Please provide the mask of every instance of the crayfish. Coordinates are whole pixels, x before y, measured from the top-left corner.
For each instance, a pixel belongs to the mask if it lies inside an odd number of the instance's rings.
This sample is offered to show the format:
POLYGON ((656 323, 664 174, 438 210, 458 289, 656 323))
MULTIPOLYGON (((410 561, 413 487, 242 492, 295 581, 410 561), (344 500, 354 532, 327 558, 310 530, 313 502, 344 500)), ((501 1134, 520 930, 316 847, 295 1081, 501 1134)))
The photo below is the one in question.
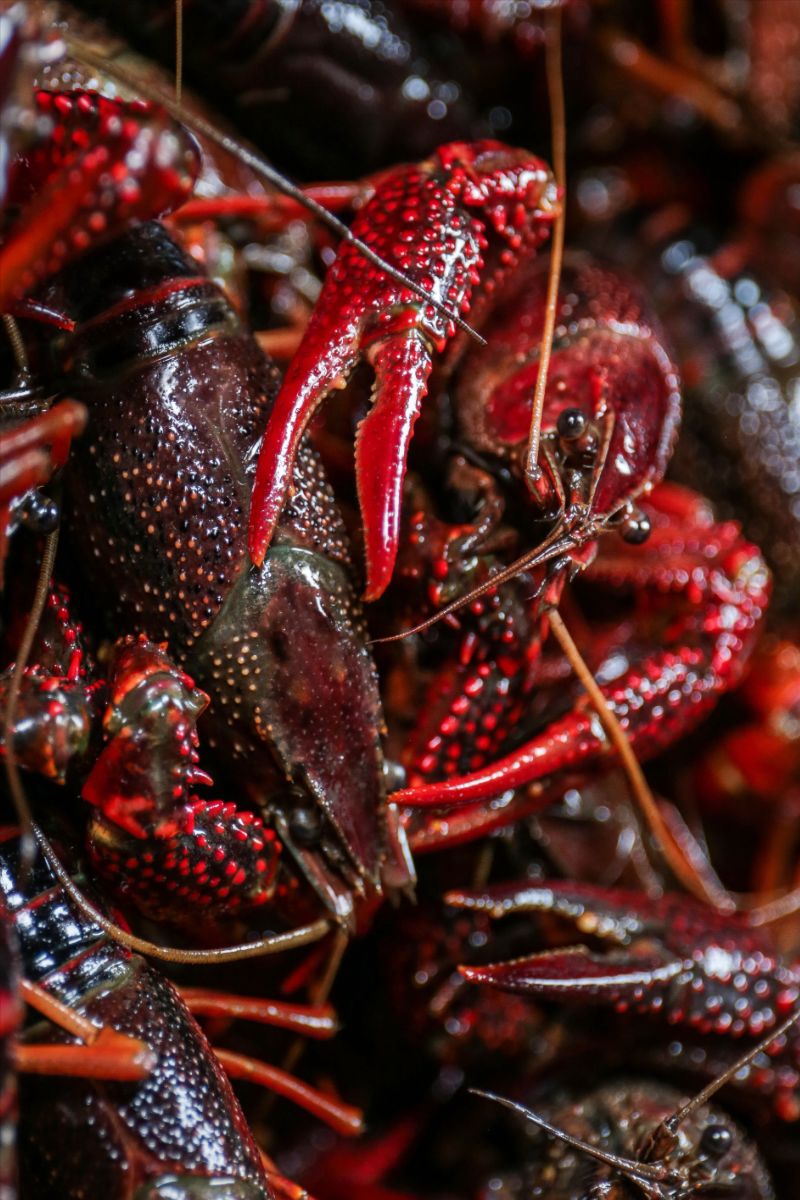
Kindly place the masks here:
MULTIPOLYGON (((366 1, 171 5, 140 0, 102 16, 176 71, 172 77, 66 6, 6 4, 0 17, 0 310, 7 339, 0 353, 0 565, 3 569, 0 737, 7 774, 0 874, 4 1006, 0 1098, 8 1112, 18 1078, 21 1195, 162 1197, 411 1200, 458 1196, 770 1200, 793 1167, 791 1131, 798 1118, 797 709, 794 431, 797 414, 794 308, 755 269, 769 242, 753 214, 755 194, 774 206, 796 175, 788 143, 799 96, 785 53, 773 54, 782 103, 770 107, 764 18, 663 2, 650 13, 582 0, 510 5, 366 1), (235 1018, 327 1039, 336 1029, 330 992, 345 1024, 331 1048, 307 1050, 316 1088, 292 1076, 301 1046, 264 1033, 235 1018), (301 1103, 308 1120, 254 1098, 253 1082, 301 1103), (365 1107, 370 1140, 344 1147, 363 1122, 338 1091, 365 1107), (756 182, 724 208, 721 195, 754 168, 756 182), (295 185, 279 169, 351 178, 295 185), (263 954, 270 965, 243 978, 235 961, 263 954), (694 213, 715 226, 719 247, 689 227, 694 213), (22 1000, 50 1023, 23 1027, 22 1000), (753 54, 733 57, 745 23, 753 54)), ((0 1168, 7 1191, 15 1189, 10 1118, 0 1168)))

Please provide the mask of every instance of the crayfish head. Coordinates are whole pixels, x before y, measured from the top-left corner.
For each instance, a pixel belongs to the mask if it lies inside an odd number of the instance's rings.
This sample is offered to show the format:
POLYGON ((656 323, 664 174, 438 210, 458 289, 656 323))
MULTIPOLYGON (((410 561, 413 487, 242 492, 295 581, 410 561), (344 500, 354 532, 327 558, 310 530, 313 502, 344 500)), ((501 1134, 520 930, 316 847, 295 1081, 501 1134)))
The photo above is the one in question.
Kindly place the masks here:
POLYGON ((484 331, 488 346, 470 350, 458 374, 455 394, 459 434, 473 452, 507 464, 532 502, 537 520, 545 516, 568 518, 570 509, 588 514, 587 537, 612 524, 631 542, 644 541, 649 529, 636 504, 664 475, 677 433, 680 415, 680 390, 677 372, 659 329, 633 284, 585 254, 572 253, 565 256, 558 293, 555 325, 543 402, 537 478, 533 482, 528 465, 533 399, 540 373, 542 342, 547 312, 549 262, 540 256, 522 264, 507 295, 497 304, 484 331))
POLYGON ((492 1193, 506 1200, 518 1200, 534 1194, 545 1197, 567 1195, 582 1200, 598 1197, 657 1200, 688 1200, 695 1197, 710 1200, 771 1200, 773 1190, 765 1164, 744 1132, 724 1112, 707 1104, 696 1107, 676 1128, 668 1143, 658 1137, 682 1101, 679 1093, 653 1080, 609 1082, 578 1098, 561 1098, 543 1116, 516 1102, 483 1092, 475 1093, 516 1112, 529 1125, 536 1125, 551 1141, 545 1149, 537 1135, 535 1150, 518 1174, 503 1180, 499 1193, 494 1180, 492 1193), (652 1154, 657 1140, 660 1153, 652 1154))

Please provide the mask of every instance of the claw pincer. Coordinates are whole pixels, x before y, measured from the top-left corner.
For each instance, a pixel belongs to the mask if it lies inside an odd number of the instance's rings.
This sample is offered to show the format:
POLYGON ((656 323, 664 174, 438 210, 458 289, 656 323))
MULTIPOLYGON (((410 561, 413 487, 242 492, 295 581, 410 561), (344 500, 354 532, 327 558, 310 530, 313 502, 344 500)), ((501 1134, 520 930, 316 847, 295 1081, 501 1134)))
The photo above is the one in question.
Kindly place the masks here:
MULTIPOLYGON (((257 469, 250 520, 249 551, 256 565, 263 561, 291 483, 292 468, 304 430, 331 389, 343 387, 362 352, 375 371, 372 408, 359 427, 356 446, 357 483, 364 527, 367 565, 366 599, 377 599, 389 584, 397 552, 402 482, 411 438, 433 365, 433 355, 442 353, 456 332, 453 321, 366 261, 355 247, 344 244, 328 276, 303 341, 288 370, 267 426, 257 469)), ((390 170, 374 181, 353 225, 352 233, 423 286, 434 301, 460 316, 470 311, 476 286, 483 288, 474 314, 479 317, 495 290, 523 254, 534 249, 547 235, 557 210, 557 188, 546 165, 528 153, 492 141, 445 144, 425 163, 390 170)))
MULTIPOLYGON (((213 697, 207 720, 208 743, 223 755, 233 777, 255 810, 269 813, 281 837, 326 905, 345 921, 352 910, 352 891, 379 889, 392 853, 392 814, 385 801, 380 736, 382 721, 376 676, 352 586, 347 541, 331 490, 308 444, 301 446, 294 469, 295 494, 283 513, 273 547, 259 570, 247 560, 245 533, 254 452, 276 388, 277 374, 216 285, 198 274, 198 268, 155 222, 126 234, 55 279, 47 296, 77 322, 56 348, 57 369, 65 387, 83 398, 90 411, 89 435, 68 468, 65 481, 72 555, 68 558, 85 601, 100 606, 102 618, 169 644, 170 652, 213 697)), ((392 879, 404 877, 401 863, 392 879)))
POLYGON ((84 784, 81 796, 95 808, 87 830, 89 852, 97 872, 130 897, 149 917, 183 923, 195 919, 198 907, 230 914, 262 905, 272 899, 280 847, 275 836, 256 815, 229 802, 200 800, 191 789, 213 782, 198 766, 196 720, 208 704, 208 697, 170 661, 165 652, 142 636, 121 639, 113 650, 109 702, 102 722, 109 741, 84 784))
MULTIPOLYGON (((657 900, 637 891, 614 890, 568 881, 549 881, 545 884, 505 883, 479 890, 453 890, 447 897, 449 904, 486 913, 494 918, 523 913, 549 914, 569 923, 605 948, 596 951, 582 944, 545 950, 504 963, 459 968, 467 980, 534 997, 610 1006, 620 1013, 631 1011, 656 1015, 671 1025, 683 1026, 701 1035, 760 1039, 793 1010, 800 996, 800 966, 780 956, 768 932, 745 914, 722 914, 687 896, 669 893, 657 900)), ((770 1047, 770 1054, 788 1049, 787 1059, 777 1075, 754 1066, 753 1079, 758 1087, 776 1094, 776 1104, 785 1116, 796 1117, 800 1079, 800 1039, 796 1027, 770 1047)))

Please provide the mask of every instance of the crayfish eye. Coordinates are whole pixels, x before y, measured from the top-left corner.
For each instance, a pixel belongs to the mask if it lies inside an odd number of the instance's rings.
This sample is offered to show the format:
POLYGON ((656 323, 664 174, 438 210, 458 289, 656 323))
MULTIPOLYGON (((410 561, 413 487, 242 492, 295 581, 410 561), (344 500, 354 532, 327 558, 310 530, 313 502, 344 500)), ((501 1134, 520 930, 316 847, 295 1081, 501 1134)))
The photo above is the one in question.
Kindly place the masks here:
POLYGON ((290 836, 298 845, 311 846, 318 842, 323 830, 323 820, 322 815, 316 806, 309 804, 300 804, 292 810, 288 820, 288 825, 290 836))
POLYGON ((406 772, 403 766, 399 762, 392 760, 384 760, 383 769, 387 792, 390 793, 406 786, 406 772))
POLYGON ((700 1147, 703 1152, 712 1157, 720 1158, 730 1150, 733 1140, 733 1134, 726 1126, 715 1124, 710 1124, 705 1127, 701 1136, 700 1147))
POLYGON ((650 535, 652 527, 649 519, 643 512, 633 511, 625 517, 620 526, 620 534, 624 541, 632 545, 639 545, 645 542, 650 535))
POLYGON ((22 521, 32 532, 45 535, 53 532, 58 526, 60 514, 58 503, 35 489, 24 499, 19 508, 19 514, 22 521))
POLYGON ((578 408, 568 408, 561 411, 556 422, 557 433, 562 440, 573 441, 583 435, 587 425, 587 419, 584 413, 578 408))

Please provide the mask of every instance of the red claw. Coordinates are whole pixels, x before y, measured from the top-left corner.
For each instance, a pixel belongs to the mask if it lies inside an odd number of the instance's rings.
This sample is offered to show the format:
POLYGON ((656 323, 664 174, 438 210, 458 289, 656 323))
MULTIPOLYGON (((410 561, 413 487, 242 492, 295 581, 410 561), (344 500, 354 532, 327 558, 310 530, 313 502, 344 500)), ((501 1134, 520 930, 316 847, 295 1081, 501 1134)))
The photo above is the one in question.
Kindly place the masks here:
POLYGON ((360 425, 356 443, 356 473, 359 501, 363 516, 367 579, 364 598, 371 601, 380 597, 390 582, 397 554, 402 488, 411 437, 427 387, 432 361, 422 338, 412 332, 406 339, 392 339, 378 343, 371 361, 376 373, 375 405, 360 425))
MULTIPOLYGON (((513 914, 540 913, 556 915, 602 945, 597 951, 580 944, 550 949, 504 962, 458 968, 467 981, 533 997, 612 1007, 619 1013, 630 1011, 652 1014, 669 1024, 683 1026, 702 1036, 763 1038, 796 1005, 800 991, 800 968, 797 962, 780 956, 770 932, 746 914, 721 914, 683 894, 669 893, 656 900, 639 891, 609 890, 593 885, 560 880, 540 884, 524 881, 450 892, 445 899, 456 907, 487 913, 494 920, 513 914)), ((765 1049, 765 1061, 735 1076, 738 1084, 748 1082, 773 1098, 776 1112, 794 1121, 800 1084, 800 1038, 796 1028, 765 1049), (782 1051, 786 1054, 780 1070, 769 1069, 769 1057, 782 1051)))
MULTIPOLYGON (((658 634, 661 644, 657 650, 630 663, 621 676, 602 685, 601 692, 625 730, 639 759, 651 758, 696 725, 720 695, 736 683, 754 646, 770 593, 769 573, 756 547, 745 540, 734 522, 716 525, 703 499, 674 485, 660 485, 645 507, 654 527, 652 537, 644 547, 604 546, 584 575, 614 589, 643 591, 654 614, 663 603, 662 621, 672 618, 658 634)), ((396 804, 412 808, 461 806, 498 797, 509 789, 572 774, 578 777, 607 758, 612 751, 587 696, 583 695, 567 713, 535 737, 501 759, 471 773, 393 793, 396 804)), ((542 806, 549 802, 550 794, 545 786, 541 795, 542 806)))
MULTIPOLYGON (((300 440, 312 416, 332 389, 344 386, 362 351, 375 370, 374 406, 359 428, 356 456, 358 489, 365 527, 368 599, 377 599, 389 584, 397 553, 401 489, 412 431, 426 392, 434 352, 442 352, 456 331, 453 322, 365 260, 357 249, 345 243, 328 277, 304 338, 288 370, 267 427, 258 462, 250 516, 249 551, 256 565, 262 564, 284 502, 300 440)), ((481 281, 488 296, 525 251, 537 245, 546 235, 557 208, 557 190, 547 167, 526 152, 487 141, 472 144, 454 143, 441 148, 433 158, 419 165, 403 167, 381 176, 353 225, 352 233, 427 289, 433 301, 460 314, 469 312, 474 286, 481 281)))
POLYGON ((630 958, 617 962, 591 953, 582 945, 563 950, 547 951, 513 962, 479 966, 460 966, 459 971, 470 983, 483 983, 514 991, 529 989, 531 993, 546 998, 569 998, 579 995, 583 1001, 605 999, 610 1003, 621 1003, 621 998, 639 990, 665 984, 682 972, 681 962, 665 964, 655 955, 630 958))
POLYGON ((199 166, 199 151, 193 139, 156 104, 109 99, 91 91, 53 92, 41 89, 35 94, 39 113, 53 124, 50 134, 31 151, 16 158, 10 174, 9 201, 23 210, 0 246, 0 308, 6 311, 43 279, 55 273, 101 238, 111 238, 135 221, 146 221, 178 206, 190 194, 199 166))

